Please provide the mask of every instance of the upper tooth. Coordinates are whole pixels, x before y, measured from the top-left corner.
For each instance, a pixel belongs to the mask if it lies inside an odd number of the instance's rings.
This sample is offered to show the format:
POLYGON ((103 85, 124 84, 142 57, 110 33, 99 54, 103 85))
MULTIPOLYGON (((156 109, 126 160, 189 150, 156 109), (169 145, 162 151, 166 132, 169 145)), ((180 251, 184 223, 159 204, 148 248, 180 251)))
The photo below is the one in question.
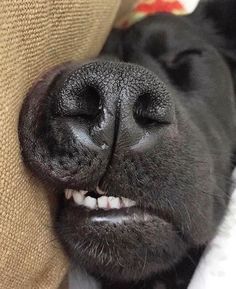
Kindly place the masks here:
POLYGON ((73 196, 73 198, 76 204, 87 207, 87 208, 94 209, 100 208, 101 209, 119 209, 122 207, 131 207, 137 204, 136 203, 136 202, 127 198, 120 198, 109 196, 110 197, 104 196, 102 196, 97 199, 94 198, 89 196, 85 198, 85 196, 88 191, 83 190, 77 191, 70 189, 66 189, 65 192, 65 196, 68 200, 69 199, 73 196))
POLYGON ((66 189, 65 191, 65 195, 66 199, 70 199, 71 198, 73 194, 73 190, 69 189, 66 189))
POLYGON ((117 198, 110 196, 112 197, 108 197, 109 207, 112 208, 119 209, 120 207, 120 202, 119 198, 117 198))
POLYGON ((96 199, 89 196, 85 198, 84 201, 83 205, 91 209, 95 209, 97 206, 97 204, 96 199))
POLYGON ((124 207, 130 207, 135 205, 136 203, 136 202, 126 198, 121 197, 123 198, 121 198, 124 205, 124 207))
POLYGON ((81 205, 83 204, 84 200, 84 194, 79 192, 74 191, 73 196, 73 198, 76 204, 81 205))
POLYGON ((79 192, 84 195, 89 192, 85 190, 80 190, 79 192))
POLYGON ((79 192, 75 190, 70 189, 66 189, 65 191, 65 195, 66 199, 70 199, 74 194, 82 193, 80 194, 84 195, 89 191, 81 190, 79 192))
POLYGON ((108 209, 108 197, 104 196, 103 196, 101 197, 100 197, 97 199, 98 205, 99 208, 104 209, 108 209))

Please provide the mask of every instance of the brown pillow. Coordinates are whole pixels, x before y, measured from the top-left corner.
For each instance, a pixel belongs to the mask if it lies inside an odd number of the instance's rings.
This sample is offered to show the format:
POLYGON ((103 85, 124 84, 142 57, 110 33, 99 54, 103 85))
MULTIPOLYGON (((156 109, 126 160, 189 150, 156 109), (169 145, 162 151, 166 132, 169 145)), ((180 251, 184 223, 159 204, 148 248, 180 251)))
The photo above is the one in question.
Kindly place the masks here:
POLYGON ((1 179, 0 206, 0 289, 13 289, 42 288, 47 289, 58 288, 67 270, 67 261, 53 235, 50 207, 55 208, 55 200, 53 200, 53 189, 45 186, 26 170, 21 160, 17 134, 18 116, 22 101, 27 91, 35 78, 39 76, 42 72, 55 65, 72 59, 81 60, 95 56, 101 48, 108 34, 121 1, 115 0, 2 0, 0 14, 0 133, 1 137, 0 162, 1 179))

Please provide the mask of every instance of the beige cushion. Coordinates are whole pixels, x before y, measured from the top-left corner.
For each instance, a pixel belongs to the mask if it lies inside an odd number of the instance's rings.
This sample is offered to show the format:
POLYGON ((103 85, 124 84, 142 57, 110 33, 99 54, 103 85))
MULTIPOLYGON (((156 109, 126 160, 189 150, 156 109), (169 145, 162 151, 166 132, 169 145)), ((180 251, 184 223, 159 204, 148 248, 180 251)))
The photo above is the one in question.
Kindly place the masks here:
POLYGON ((18 114, 24 97, 33 80, 41 73, 56 64, 73 59, 80 60, 95 56, 101 48, 109 32, 120 2, 115 0, 2 0, 0 4, 0 139, 1 143, 0 156, 0 170, 1 174, 0 187, 0 289, 15 289, 40 288, 49 289, 58 287, 67 270, 67 262, 53 234, 51 216, 56 206, 56 199, 53 199, 53 189, 45 186, 26 170, 21 160, 17 134, 18 114))

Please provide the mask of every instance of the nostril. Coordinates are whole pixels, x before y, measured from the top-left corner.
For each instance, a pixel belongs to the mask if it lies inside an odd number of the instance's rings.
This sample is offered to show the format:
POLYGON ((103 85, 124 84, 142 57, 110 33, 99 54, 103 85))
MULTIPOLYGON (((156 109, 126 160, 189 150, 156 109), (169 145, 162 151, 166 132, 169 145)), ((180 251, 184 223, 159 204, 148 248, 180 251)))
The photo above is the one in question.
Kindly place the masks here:
POLYGON ((91 121, 95 119, 100 113, 102 107, 101 103, 101 99, 98 88, 86 85, 79 89, 78 89, 72 93, 70 90, 70 95, 67 95, 67 93, 61 92, 61 96, 56 104, 56 110, 55 108, 56 115, 68 117, 79 117, 85 120, 91 121))
POLYGON ((134 118, 138 124, 143 125, 153 125, 157 122, 156 121, 153 117, 153 115, 149 113, 150 108, 150 96, 147 94, 143 94, 141 95, 140 95, 135 103, 133 108, 133 112, 134 118))
POLYGON ((77 101, 78 108, 77 109, 77 115, 83 118, 91 120, 95 119, 98 116, 101 109, 101 99, 98 90, 93 87, 89 86, 87 86, 81 91, 77 101))
POLYGON ((168 97, 155 95, 150 92, 151 93, 144 93, 139 96, 136 101, 133 107, 133 115, 135 120, 139 125, 144 126, 153 126, 163 124, 168 124, 172 122, 172 119, 171 104, 169 101, 169 94, 168 97))

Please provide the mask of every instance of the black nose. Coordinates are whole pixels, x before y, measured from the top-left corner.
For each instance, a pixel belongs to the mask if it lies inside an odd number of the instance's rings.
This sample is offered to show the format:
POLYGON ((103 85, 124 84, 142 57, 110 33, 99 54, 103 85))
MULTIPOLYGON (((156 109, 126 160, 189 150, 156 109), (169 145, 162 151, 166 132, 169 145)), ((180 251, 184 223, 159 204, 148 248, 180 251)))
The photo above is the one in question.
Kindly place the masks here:
POLYGON ((69 128, 70 132, 74 131, 78 138, 84 135, 83 144, 89 148, 94 145, 97 149, 107 146, 111 148, 117 142, 125 143, 127 149, 139 143, 147 131, 154 127, 159 127, 165 124, 169 124, 173 121, 174 113, 170 95, 165 86, 158 78, 158 77, 142 67, 125 63, 97 61, 82 66, 76 69, 68 75, 66 74, 59 78, 51 92, 53 101, 52 110, 53 115, 64 118, 64 121, 69 128))
POLYGON ((46 168, 51 177, 72 183, 71 172, 77 179, 76 184, 86 182, 89 174, 92 183, 93 175, 98 170, 102 173, 115 149, 122 150, 139 151, 144 152, 156 144, 159 128, 172 123, 174 119, 174 109, 172 99, 166 87, 155 74, 140 66, 127 63, 104 61, 94 61, 83 65, 74 65, 58 73, 46 88, 45 82, 38 84, 34 90, 29 95, 23 107, 21 115, 20 133, 24 156, 29 159, 37 166, 46 168), (29 139, 25 146, 25 138, 29 139), (31 142, 33 147, 29 148, 31 142))

